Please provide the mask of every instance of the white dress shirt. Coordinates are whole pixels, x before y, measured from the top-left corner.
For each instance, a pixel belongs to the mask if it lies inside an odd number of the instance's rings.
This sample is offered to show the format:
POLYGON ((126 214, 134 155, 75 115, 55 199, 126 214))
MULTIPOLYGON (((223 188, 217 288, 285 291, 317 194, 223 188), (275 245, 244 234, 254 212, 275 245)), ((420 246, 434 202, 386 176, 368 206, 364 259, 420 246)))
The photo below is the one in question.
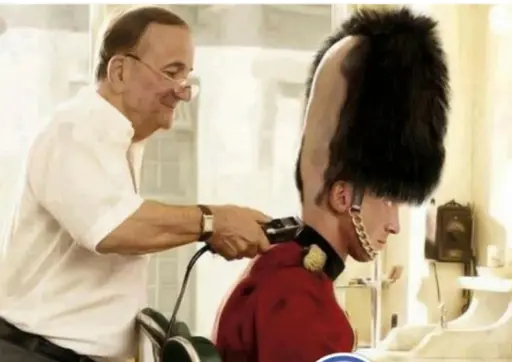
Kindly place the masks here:
POLYGON ((34 141, 30 151, 22 193, 8 240, 0 251, 0 316, 25 331, 40 335, 61 346, 100 360, 115 360, 133 356, 136 346, 134 320, 137 312, 146 305, 148 256, 101 255, 95 251, 98 243, 140 207, 143 201, 138 192, 138 186, 142 156, 141 144, 132 144, 133 129, 130 122, 92 88, 85 88, 74 98, 57 109, 50 121, 34 141))

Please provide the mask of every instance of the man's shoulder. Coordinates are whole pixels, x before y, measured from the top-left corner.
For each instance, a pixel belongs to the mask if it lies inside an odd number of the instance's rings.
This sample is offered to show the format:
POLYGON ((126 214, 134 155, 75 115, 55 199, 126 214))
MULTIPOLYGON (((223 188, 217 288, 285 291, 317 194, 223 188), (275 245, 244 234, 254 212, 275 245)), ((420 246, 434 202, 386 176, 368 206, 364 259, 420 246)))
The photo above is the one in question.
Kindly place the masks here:
POLYGON ((41 128, 33 143, 33 147, 40 148, 45 146, 56 147, 64 143, 68 146, 74 143, 95 143, 105 141, 109 143, 120 143, 127 146, 130 144, 133 130, 128 120, 119 112, 98 94, 93 88, 88 87, 83 89, 73 97, 65 101, 56 107, 44 122, 45 126, 41 128), (40 142, 46 140, 48 142, 40 142))
POLYGON ((44 126, 40 128, 37 139, 45 138, 51 135, 54 140, 61 138, 64 139, 69 139, 75 129, 85 122, 79 122, 82 120, 89 117, 91 115, 92 109, 91 105, 83 99, 84 97, 78 94, 73 97, 61 103, 46 116, 43 122, 44 126))

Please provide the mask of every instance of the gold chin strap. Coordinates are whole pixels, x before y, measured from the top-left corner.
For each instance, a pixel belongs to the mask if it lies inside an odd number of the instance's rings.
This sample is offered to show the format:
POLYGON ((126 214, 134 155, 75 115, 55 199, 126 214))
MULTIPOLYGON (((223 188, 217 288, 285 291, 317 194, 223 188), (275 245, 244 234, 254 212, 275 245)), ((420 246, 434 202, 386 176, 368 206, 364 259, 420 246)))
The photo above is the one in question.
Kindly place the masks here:
POLYGON ((369 257, 373 260, 377 256, 377 252, 373 249, 370 243, 370 239, 366 231, 359 211, 355 211, 352 207, 349 212, 358 238, 359 242, 369 257))
POLYGON ((354 198, 349 213, 351 217, 353 225, 354 225, 358 240, 360 244, 372 261, 377 255, 377 253, 372 247, 370 242, 370 238, 365 229, 361 214, 361 206, 364 193, 362 189, 354 188, 354 198))

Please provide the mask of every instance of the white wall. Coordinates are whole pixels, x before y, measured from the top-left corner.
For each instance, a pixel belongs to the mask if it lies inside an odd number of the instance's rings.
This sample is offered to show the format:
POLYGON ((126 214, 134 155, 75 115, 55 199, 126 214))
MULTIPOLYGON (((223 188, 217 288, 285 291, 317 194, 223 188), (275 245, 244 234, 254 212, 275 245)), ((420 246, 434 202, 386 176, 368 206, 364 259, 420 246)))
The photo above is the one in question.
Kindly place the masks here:
POLYGON ((86 76, 88 54, 87 50, 80 47, 88 38, 87 33, 31 28, 12 28, 8 29, 0 38, 0 109, 0 200, 0 244, 6 231, 18 187, 17 182, 20 176, 21 166, 28 141, 44 123, 45 116, 61 101, 69 96, 70 80, 86 76))
MULTIPOLYGON (((479 263, 485 262, 487 244, 504 245, 507 237, 505 232, 507 220, 510 226, 510 217, 505 206, 510 204, 510 154, 506 150, 506 145, 510 143, 510 112, 504 113, 511 107, 502 105, 512 95, 510 65, 512 53, 505 40, 511 36, 498 38, 496 32, 488 32, 489 24, 488 5, 436 5, 429 9, 439 21, 448 58, 452 82, 452 107, 447 142, 447 159, 445 171, 439 188, 435 195, 437 202, 442 203, 455 199, 463 204, 469 202, 474 205, 476 213, 475 235, 479 263), (500 97, 497 90, 501 83, 500 97)), ((407 229, 387 249, 388 267, 395 261, 407 259, 407 283, 395 286, 387 294, 385 303, 387 311, 383 317, 385 327, 389 318, 385 316, 403 307, 403 297, 407 298, 402 323, 422 323, 438 321, 437 303, 433 276, 423 259, 424 222, 425 212, 420 209, 409 212, 407 229)), ((461 306, 461 291, 455 287, 456 278, 462 274, 461 266, 456 264, 438 264, 442 296, 447 305, 450 319, 459 316, 461 306)))
MULTIPOLYGON (((489 23, 489 5, 427 5, 418 10, 430 13, 439 20, 443 43, 447 53, 451 75, 452 101, 447 139, 447 157, 445 170, 438 190, 434 195, 439 204, 455 199, 462 203, 472 203, 476 210, 476 220, 475 235, 479 262, 485 262, 487 244, 512 245, 511 222, 507 209, 512 199, 510 132, 512 117, 509 106, 512 93, 512 73, 509 68, 512 61, 510 5, 501 7, 508 8, 508 19, 503 10, 493 16, 502 22, 498 25, 489 23), (500 29, 502 35, 498 36, 496 28, 500 29)), ((420 324, 438 321, 438 305, 433 274, 424 259, 425 208, 401 209, 401 234, 391 239, 384 257, 384 273, 396 264, 404 265, 404 274, 401 280, 383 293, 383 307, 382 324, 384 335, 388 331, 392 312, 399 315, 399 324, 420 324)), ((455 287, 456 278, 462 274, 462 267, 457 264, 437 264, 442 296, 451 319, 459 315, 461 308, 461 291, 455 287)), ((359 291, 346 298, 347 308, 353 319, 359 323, 361 340, 369 338, 369 309, 359 307, 370 303, 369 293, 359 291)), ((343 278, 354 276, 370 276, 372 266, 352 262, 343 278)))

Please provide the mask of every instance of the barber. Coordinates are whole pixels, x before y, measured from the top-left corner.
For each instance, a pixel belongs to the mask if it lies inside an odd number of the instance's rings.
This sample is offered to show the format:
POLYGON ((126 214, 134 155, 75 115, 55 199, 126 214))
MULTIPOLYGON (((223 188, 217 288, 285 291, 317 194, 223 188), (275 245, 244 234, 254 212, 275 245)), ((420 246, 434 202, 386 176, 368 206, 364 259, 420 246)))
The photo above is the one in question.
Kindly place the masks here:
POLYGON ((10 237, 3 249, 0 265, 0 356, 1 362, 84 362, 94 360, 125 360, 135 355, 135 315, 146 305, 148 260, 145 254, 161 251, 200 241, 209 243, 213 249, 228 260, 254 256, 267 250, 270 245, 259 225, 270 219, 256 210, 234 206, 174 206, 142 199, 138 192, 141 157, 141 142, 158 130, 171 128, 174 111, 179 103, 191 99, 194 92, 187 79, 193 67, 194 51, 190 29, 182 19, 166 9, 151 6, 132 9, 111 21, 103 36, 96 66, 96 86, 84 89, 55 111, 50 121, 35 139, 30 150, 24 183, 10 237))

